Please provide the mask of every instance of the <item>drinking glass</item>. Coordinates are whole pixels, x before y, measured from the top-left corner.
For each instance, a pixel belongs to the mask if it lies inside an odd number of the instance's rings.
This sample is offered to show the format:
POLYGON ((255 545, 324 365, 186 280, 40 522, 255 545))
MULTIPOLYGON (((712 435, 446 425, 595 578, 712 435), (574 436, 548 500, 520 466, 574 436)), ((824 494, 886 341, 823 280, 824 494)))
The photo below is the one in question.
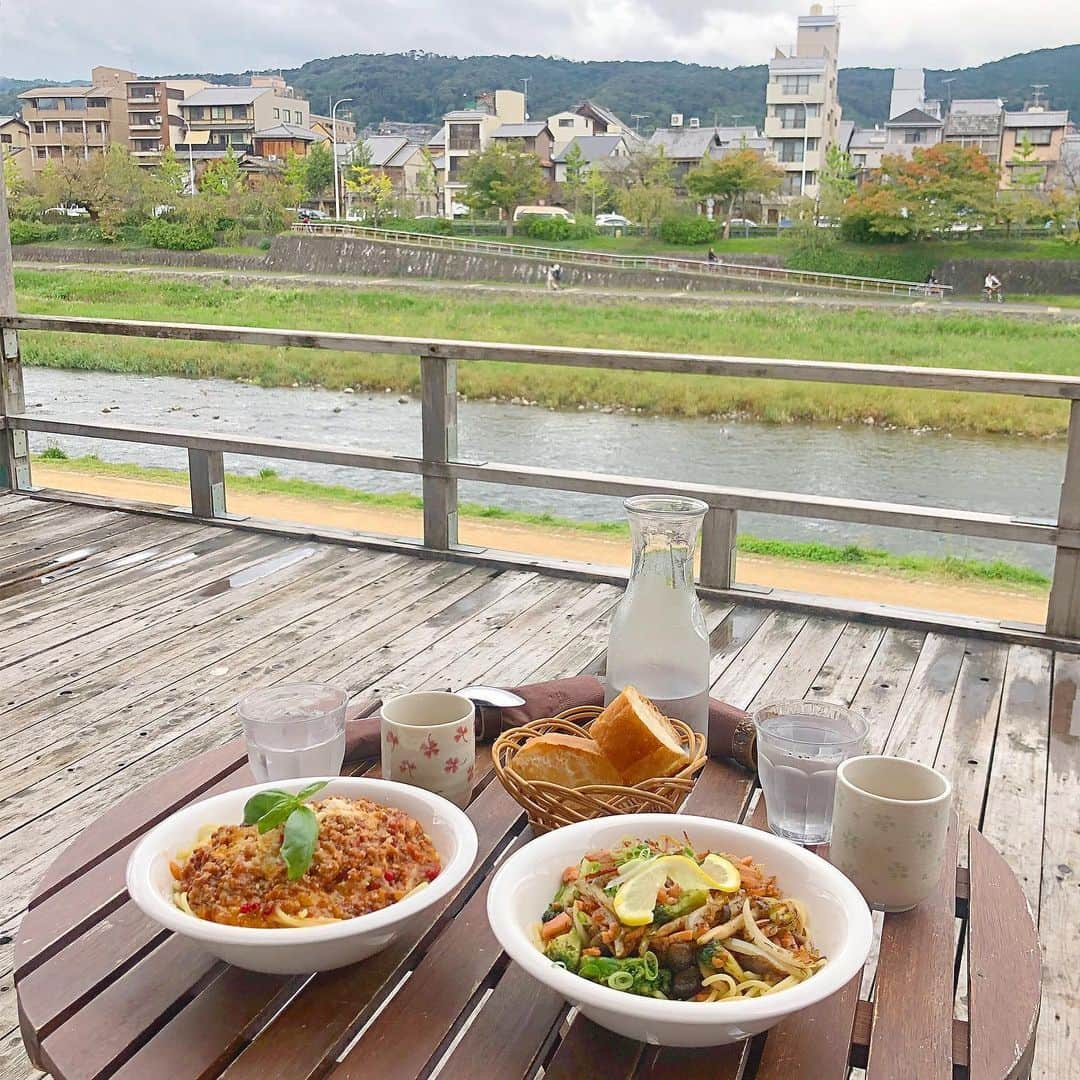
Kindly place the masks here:
POLYGON ((863 717, 841 706, 825 703, 790 701, 766 705, 753 714, 757 732, 758 772, 767 808, 769 828, 777 835, 803 845, 826 843, 830 839, 837 768, 845 760, 861 753, 868 726, 863 717))
POLYGON ((258 781, 279 780, 339 775, 344 757, 347 693, 332 686, 315 683, 287 683, 252 691, 238 702, 238 711, 243 723, 250 766, 258 781))

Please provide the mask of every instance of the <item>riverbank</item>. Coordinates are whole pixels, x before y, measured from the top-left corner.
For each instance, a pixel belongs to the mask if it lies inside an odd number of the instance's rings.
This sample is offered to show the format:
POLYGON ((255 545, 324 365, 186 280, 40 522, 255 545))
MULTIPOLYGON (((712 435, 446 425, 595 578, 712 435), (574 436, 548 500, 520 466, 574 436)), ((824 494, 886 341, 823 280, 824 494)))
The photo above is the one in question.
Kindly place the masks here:
MULTIPOLYGON (((1047 582, 1043 575, 1006 564, 907 556, 887 556, 883 553, 768 540, 740 536, 738 583, 857 600, 886 601, 894 605, 997 619, 1037 623, 1045 620, 1047 582)), ((423 536, 419 500, 407 494, 388 496, 267 476, 259 477, 229 476, 228 503, 230 512, 256 517, 414 539, 423 536)), ((461 507, 461 543, 531 555, 611 566, 628 566, 629 541, 623 524, 573 522, 548 515, 531 515, 466 504, 461 507)), ((186 477, 180 472, 87 460, 44 460, 38 457, 34 464, 35 485, 132 501, 186 506, 186 477)))
MULTIPOLYGON (((979 311, 924 317, 910 311, 836 311, 787 304, 691 308, 644 302, 594 302, 584 293, 498 298, 470 295, 463 289, 437 294, 372 289, 276 287, 271 283, 238 287, 228 282, 180 281, 93 272, 70 273, 17 271, 19 307, 24 312, 332 330, 399 335, 728 355, 785 357, 1080 375, 1076 326, 1067 323, 1018 321, 979 311)), ((469 397, 525 400, 556 409, 619 409, 674 416, 752 419, 769 423, 812 422, 1039 436, 1061 436, 1067 426, 1068 408, 1064 402, 904 390, 488 363, 460 365, 459 390, 469 397)), ((25 362, 49 367, 244 380, 264 386, 319 385, 334 389, 419 390, 419 364, 410 358, 194 343, 27 333, 23 337, 25 362)))

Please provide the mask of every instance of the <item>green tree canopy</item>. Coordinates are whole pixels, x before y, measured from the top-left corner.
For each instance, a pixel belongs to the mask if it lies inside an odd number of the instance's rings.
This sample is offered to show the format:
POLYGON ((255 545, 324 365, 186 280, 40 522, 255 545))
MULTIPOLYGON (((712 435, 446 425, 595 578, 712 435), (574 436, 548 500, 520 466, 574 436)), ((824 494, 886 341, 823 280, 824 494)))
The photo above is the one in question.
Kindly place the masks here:
POLYGON ((469 208, 481 212, 499 210, 506 216, 506 236, 513 236, 513 215, 518 206, 532 204, 547 192, 547 183, 537 156, 523 150, 520 142, 511 141, 510 145, 504 145, 502 140, 494 140, 488 148, 466 159, 462 171, 467 188, 461 199, 469 208))
POLYGON ((619 163, 619 167, 609 174, 618 188, 614 199, 619 211, 633 222, 640 225, 649 233, 675 206, 674 166, 661 147, 655 149, 650 147, 634 154, 619 163))
POLYGON ((578 214, 584 190, 588 171, 580 146, 575 140, 571 145, 565 156, 565 178, 562 184, 564 195, 570 203, 573 213, 578 214))
POLYGON ((199 180, 199 190, 212 194, 228 195, 240 191, 244 186, 244 176, 232 147, 229 146, 224 157, 209 164, 199 180))
POLYGON ((747 147, 728 153, 718 159, 705 157, 699 165, 687 173, 686 182, 688 191, 699 199, 712 198, 726 205, 724 229, 724 239, 730 235, 730 223, 737 205, 741 206, 749 195, 766 195, 778 189, 783 179, 783 172, 761 154, 747 147))

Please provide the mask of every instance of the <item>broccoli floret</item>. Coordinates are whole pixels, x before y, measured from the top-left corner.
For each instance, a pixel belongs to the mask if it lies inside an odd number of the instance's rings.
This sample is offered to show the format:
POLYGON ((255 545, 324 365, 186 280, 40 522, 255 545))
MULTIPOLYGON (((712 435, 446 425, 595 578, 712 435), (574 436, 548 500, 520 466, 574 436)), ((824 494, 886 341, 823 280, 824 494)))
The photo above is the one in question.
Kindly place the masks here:
POLYGON ((619 959, 608 957, 584 957, 577 974, 596 982, 642 996, 655 996, 657 991, 667 994, 671 984, 671 975, 669 971, 656 965, 654 956, 651 964, 641 957, 619 959))
POLYGON ((581 961, 581 943, 578 934, 572 930, 549 941, 544 950, 545 956, 550 960, 564 965, 570 972, 577 972, 581 961))
POLYGON ((654 910, 653 917, 654 924, 660 925, 686 915, 703 906, 708 900, 708 892, 703 890, 696 890, 685 893, 672 903, 657 906, 654 910))
POLYGON ((711 941, 701 947, 698 953, 698 966, 704 978, 722 971, 727 973, 738 980, 744 978, 744 973, 730 951, 726 949, 721 941, 711 941))

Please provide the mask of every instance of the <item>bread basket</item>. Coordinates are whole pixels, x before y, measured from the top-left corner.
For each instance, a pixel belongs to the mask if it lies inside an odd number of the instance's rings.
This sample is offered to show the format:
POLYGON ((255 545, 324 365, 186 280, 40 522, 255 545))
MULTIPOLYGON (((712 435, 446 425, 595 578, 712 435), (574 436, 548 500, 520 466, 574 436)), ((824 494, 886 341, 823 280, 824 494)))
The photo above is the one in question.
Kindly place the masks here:
POLYGON ((603 710, 597 706, 580 706, 563 712, 553 718, 536 720, 504 731, 494 742, 492 752, 494 769, 506 790, 524 808, 535 833, 542 833, 576 822, 612 815, 640 813, 675 813, 691 790, 698 774, 706 762, 706 738, 678 720, 672 719, 671 723, 691 761, 675 775, 646 780, 633 785, 590 785, 574 789, 553 782, 526 780, 513 771, 513 758, 532 739, 551 733, 588 737, 588 727, 603 710))

